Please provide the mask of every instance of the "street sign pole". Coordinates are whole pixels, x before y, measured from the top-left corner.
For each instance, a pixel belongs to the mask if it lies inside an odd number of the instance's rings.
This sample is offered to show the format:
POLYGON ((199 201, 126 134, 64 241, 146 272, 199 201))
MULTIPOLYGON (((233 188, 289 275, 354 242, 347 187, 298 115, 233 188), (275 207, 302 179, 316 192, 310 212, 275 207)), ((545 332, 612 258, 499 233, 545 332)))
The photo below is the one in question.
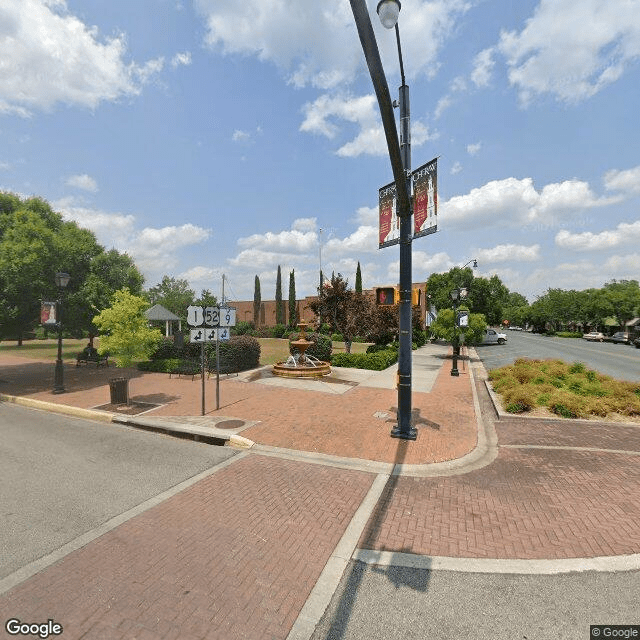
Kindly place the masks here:
POLYGON ((216 332, 216 409, 219 409, 219 387, 220 378, 219 355, 219 334, 220 333, 216 332))
POLYGON ((205 345, 204 340, 201 345, 202 372, 201 378, 202 392, 202 402, 201 415, 204 416, 205 414, 205 345))

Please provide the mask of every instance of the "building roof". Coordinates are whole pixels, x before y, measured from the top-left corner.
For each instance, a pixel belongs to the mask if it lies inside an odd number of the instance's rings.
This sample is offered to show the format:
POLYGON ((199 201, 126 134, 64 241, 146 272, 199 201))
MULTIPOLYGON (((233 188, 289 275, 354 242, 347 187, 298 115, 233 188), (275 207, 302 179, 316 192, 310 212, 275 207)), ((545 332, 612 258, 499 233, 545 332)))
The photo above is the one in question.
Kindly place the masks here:
POLYGON ((157 304, 145 311, 145 315, 148 320, 169 321, 178 321, 181 319, 179 317, 161 305, 157 304))

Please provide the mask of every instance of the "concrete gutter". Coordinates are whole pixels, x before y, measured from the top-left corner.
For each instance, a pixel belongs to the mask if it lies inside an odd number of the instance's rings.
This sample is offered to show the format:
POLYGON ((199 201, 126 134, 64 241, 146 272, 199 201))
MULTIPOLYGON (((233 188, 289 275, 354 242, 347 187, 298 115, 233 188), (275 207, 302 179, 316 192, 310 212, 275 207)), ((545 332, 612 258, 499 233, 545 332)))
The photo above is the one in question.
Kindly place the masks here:
POLYGON ((104 411, 93 409, 87 409, 17 396, 0 394, 0 402, 6 402, 39 410, 58 413, 78 418, 108 423, 123 424, 130 427, 143 430, 162 433, 166 435, 193 440, 219 446, 229 446, 241 449, 249 449, 254 445, 253 441, 235 434, 230 434, 221 429, 180 423, 177 417, 175 421, 167 419, 119 415, 104 411))

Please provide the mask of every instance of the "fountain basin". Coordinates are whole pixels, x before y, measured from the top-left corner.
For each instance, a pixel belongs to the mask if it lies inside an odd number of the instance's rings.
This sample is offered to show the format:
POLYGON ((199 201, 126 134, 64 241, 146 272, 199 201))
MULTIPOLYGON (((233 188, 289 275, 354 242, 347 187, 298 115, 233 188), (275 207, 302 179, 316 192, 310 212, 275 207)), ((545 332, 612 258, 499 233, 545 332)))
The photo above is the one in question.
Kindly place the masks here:
POLYGON ((323 361, 315 361, 314 366, 298 365, 293 365, 282 362, 274 364, 272 370, 274 375, 291 378, 317 378, 322 377, 331 373, 330 363, 323 361))

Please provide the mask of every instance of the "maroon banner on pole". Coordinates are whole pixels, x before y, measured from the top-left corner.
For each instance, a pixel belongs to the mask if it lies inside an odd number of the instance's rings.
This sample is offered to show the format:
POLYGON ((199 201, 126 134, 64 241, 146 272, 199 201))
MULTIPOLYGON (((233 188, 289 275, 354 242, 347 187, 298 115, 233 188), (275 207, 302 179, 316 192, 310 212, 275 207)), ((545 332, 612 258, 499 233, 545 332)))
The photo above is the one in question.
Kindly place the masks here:
POLYGON ((55 302, 46 302, 42 301, 41 304, 41 311, 40 316, 41 324, 45 326, 52 326, 56 325, 57 321, 57 307, 55 302))
POLYGON ((395 182, 387 185, 379 190, 379 248, 382 248, 398 244, 400 240, 400 233, 399 226, 400 220, 397 214, 397 208, 396 187, 395 182))
POLYGON ((412 176, 414 196, 414 238, 437 232, 437 157, 412 172, 412 176))

